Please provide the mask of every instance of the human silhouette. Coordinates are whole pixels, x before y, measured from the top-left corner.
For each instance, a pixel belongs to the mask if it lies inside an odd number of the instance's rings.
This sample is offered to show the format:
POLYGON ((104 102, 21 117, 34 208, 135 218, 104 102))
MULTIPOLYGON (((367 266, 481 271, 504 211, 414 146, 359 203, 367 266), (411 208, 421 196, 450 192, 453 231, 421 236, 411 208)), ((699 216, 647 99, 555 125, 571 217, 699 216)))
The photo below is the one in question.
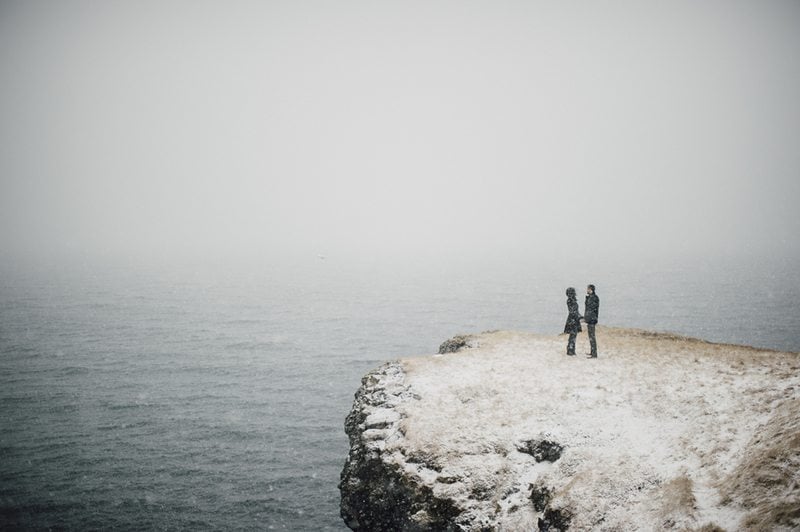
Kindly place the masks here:
POLYGON ((599 298, 595 292, 595 287, 592 283, 587 286, 587 295, 585 299, 584 315, 584 319, 587 324, 587 330, 589 337, 591 352, 587 355, 589 359, 598 357, 595 332, 595 328, 598 321, 599 311, 599 298))
POLYGON ((566 289, 568 314, 564 330, 564 333, 570 334, 569 335, 567 346, 567 356, 575 356, 575 342, 577 334, 582 331, 580 321, 582 318, 579 312, 575 288, 570 287, 566 289))

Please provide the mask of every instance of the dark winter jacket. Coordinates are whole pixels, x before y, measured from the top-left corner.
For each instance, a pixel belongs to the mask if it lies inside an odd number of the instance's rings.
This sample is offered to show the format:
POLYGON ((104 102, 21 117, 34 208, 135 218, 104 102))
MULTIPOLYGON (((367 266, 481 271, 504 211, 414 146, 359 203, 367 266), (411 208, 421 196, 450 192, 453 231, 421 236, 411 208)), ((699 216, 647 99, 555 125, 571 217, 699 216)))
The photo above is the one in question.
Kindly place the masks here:
POLYGON ((599 310, 599 298, 595 293, 587 295, 585 301, 585 311, 584 318, 587 324, 595 324, 598 322, 599 310))
POLYGON ((564 330, 564 333, 572 334, 577 333, 582 331, 580 321, 581 317, 579 313, 579 309, 576 297, 573 295, 568 297, 567 301, 568 315, 564 330))

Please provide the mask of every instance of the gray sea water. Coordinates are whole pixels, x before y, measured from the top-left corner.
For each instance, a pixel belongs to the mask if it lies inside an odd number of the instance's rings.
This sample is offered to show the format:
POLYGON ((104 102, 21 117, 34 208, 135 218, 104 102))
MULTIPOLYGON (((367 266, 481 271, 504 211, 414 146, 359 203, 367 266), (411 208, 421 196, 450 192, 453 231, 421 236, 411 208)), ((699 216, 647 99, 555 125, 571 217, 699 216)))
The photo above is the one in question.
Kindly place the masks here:
POLYGON ((0 529, 239 530, 345 530, 338 514, 338 478, 349 447, 342 427, 363 374, 385 361, 400 356, 435 353, 440 342, 455 334, 493 329, 514 329, 553 334, 560 332, 565 318, 564 288, 594 282, 601 300, 601 324, 678 332, 710 339, 800 352, 800 268, 790 263, 753 266, 711 264, 655 269, 618 268, 584 279, 530 265, 514 268, 431 268, 424 274, 338 264, 328 259, 288 270, 206 271, 84 266, 1 271, 0 291, 0 529))

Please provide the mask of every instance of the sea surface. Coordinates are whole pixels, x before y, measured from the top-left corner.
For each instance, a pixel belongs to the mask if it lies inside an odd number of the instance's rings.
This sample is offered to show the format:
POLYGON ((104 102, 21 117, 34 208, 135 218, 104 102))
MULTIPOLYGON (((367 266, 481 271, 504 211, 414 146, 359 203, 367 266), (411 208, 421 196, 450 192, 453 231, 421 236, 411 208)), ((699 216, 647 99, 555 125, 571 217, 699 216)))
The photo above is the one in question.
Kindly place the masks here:
POLYGON ((564 288, 595 283, 601 300, 601 324, 676 332, 712 340, 800 352, 800 267, 792 263, 750 265, 717 263, 637 268, 628 265, 592 273, 526 265, 472 268, 456 264, 412 272, 399 268, 345 264, 315 258, 291 268, 219 269, 107 267, 91 266, 0 269, 0 529, 139 530, 346 530, 339 516, 339 475, 349 447, 342 427, 362 375, 384 362, 401 356, 434 354, 441 342, 453 335, 492 329, 512 329, 551 334, 560 333, 566 317, 564 288))

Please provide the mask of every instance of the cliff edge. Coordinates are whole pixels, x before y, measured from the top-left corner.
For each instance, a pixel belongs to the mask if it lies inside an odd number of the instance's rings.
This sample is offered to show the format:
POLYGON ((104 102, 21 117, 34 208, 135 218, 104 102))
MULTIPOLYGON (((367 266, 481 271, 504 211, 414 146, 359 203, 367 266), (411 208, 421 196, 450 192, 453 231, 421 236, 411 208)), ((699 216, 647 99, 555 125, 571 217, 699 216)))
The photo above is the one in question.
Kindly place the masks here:
POLYGON ((341 515, 352 530, 655 530, 800 530, 800 355, 713 343, 679 336, 624 329, 598 328, 599 360, 565 356, 565 337, 502 331, 459 337, 442 346, 443 355, 409 358, 386 364, 364 377, 345 425, 351 449, 341 476, 341 515))

